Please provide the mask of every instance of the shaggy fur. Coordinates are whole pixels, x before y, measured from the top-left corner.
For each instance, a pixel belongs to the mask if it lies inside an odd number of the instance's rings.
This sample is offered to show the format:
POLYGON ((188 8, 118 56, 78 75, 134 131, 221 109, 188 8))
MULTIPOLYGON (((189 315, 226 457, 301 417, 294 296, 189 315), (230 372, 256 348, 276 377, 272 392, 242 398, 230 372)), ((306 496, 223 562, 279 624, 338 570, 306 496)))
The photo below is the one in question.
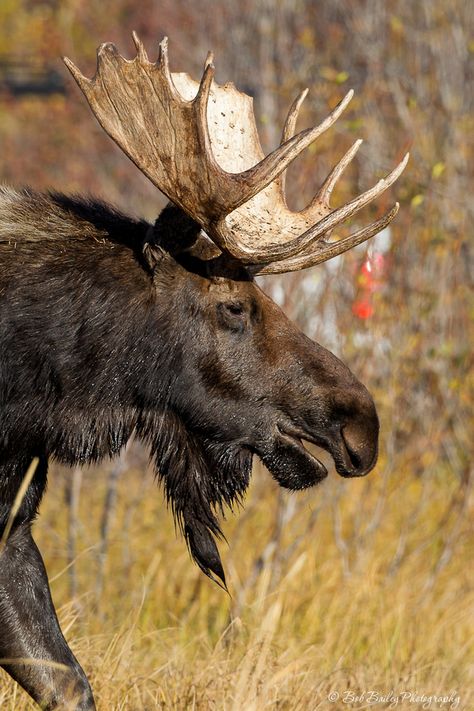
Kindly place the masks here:
MULTIPOLYGON (((242 496, 249 481, 251 454, 230 450, 190 433, 176 412, 170 394, 180 359, 179 346, 173 337, 172 304, 157 314, 155 289, 144 251, 155 246, 154 231, 145 221, 133 221, 101 202, 52 194, 43 196, 28 190, 18 192, 5 188, 0 191, 0 262, 2 266, 0 328, 0 522, 4 524, 29 459, 36 455, 54 458, 69 465, 93 462, 116 455, 134 432, 150 445, 158 476, 164 481, 166 496, 184 532, 193 557, 207 575, 212 571, 224 580, 223 569, 211 534, 221 534, 214 511, 242 496)), ((30 520, 40 501, 46 475, 39 482, 37 477, 17 517, 17 522, 30 520)), ((181 228, 193 228, 194 240, 198 229, 186 217, 181 228)))
POLYGON ((88 681, 62 635, 51 598, 45 569, 30 530, 46 485, 48 461, 52 458, 70 465, 98 462, 119 453, 133 433, 148 445, 158 477, 195 561, 206 575, 225 586, 225 577, 215 539, 221 536, 218 515, 241 500, 249 482, 253 454, 258 455, 279 484, 294 491, 318 483, 328 474, 326 468, 301 444, 303 438, 328 450, 341 476, 364 476, 374 465, 377 453, 378 420, 371 396, 339 359, 303 335, 257 286, 248 272, 233 259, 216 251, 194 222, 172 204, 163 211, 154 226, 133 219, 96 200, 0 188, 0 540, 27 467, 36 456, 39 463, 3 548, 0 542, 0 657, 6 670, 48 711, 53 711, 78 698, 74 711, 94 711, 95 705, 88 681))

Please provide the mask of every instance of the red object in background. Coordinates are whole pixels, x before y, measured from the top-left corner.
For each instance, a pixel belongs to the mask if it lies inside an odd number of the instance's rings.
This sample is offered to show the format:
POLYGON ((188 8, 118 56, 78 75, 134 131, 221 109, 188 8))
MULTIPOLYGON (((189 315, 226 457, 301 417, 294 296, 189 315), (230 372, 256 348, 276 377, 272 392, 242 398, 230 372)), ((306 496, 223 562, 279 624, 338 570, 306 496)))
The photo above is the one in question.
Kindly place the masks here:
POLYGON ((353 303, 352 310, 355 315, 359 318, 364 320, 369 318, 373 315, 374 309, 372 304, 369 300, 366 299, 362 300, 357 300, 353 303))
POLYGON ((386 262, 383 254, 376 253, 367 256, 359 271, 357 278, 357 283, 359 287, 359 292, 352 306, 353 313, 359 318, 363 320, 370 318, 374 314, 374 309, 372 295, 382 287, 385 274, 386 262))

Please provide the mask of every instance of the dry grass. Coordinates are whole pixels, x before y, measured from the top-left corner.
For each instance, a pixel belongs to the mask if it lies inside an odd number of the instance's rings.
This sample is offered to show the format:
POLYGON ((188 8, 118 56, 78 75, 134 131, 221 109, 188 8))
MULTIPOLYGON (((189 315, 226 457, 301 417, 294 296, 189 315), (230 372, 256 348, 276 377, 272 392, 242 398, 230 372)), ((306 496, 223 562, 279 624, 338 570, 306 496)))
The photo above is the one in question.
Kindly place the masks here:
MULTIPOLYGON (((424 704, 399 696, 405 692, 440 696, 459 695, 458 708, 473 709, 472 586, 469 581, 469 553, 466 497, 454 478, 447 476, 415 479, 389 470, 384 463, 364 481, 343 481, 334 475, 317 490, 294 496, 282 495, 264 472, 257 470, 245 511, 225 524, 230 548, 222 547, 232 599, 203 577, 191 563, 183 543, 175 538, 172 521, 150 476, 142 477, 137 464, 128 466, 119 479, 117 503, 111 517, 107 552, 100 546, 100 530, 106 491, 107 470, 85 472, 77 510, 74 566, 66 567, 71 550, 71 530, 64 501, 65 472, 54 471, 35 534, 44 552, 63 629, 92 682, 99 709, 139 711, 156 709, 250 711, 370 708, 368 697, 351 703, 345 693, 362 694, 373 690, 393 697, 375 708, 394 708, 393 698, 399 694, 397 708, 418 709, 424 704), (327 700, 331 691, 342 695, 336 704, 327 700)), ((5 675, 0 682, 0 708, 5 711, 21 711, 35 708, 5 675)), ((456 708, 453 704, 432 702, 424 708, 456 708)))
MULTIPOLYGON (((232 599, 203 577, 192 564, 151 477, 142 477, 143 463, 131 451, 119 476, 116 507, 107 467, 82 473, 53 471, 35 535, 44 554, 64 632, 91 679, 100 710, 299 711, 381 708, 474 709, 473 639, 472 532, 468 522, 472 436, 472 279, 469 258, 472 217, 473 112, 468 80, 472 73, 472 2, 435 0, 352 3, 345 0, 261 3, 250 12, 235 2, 189 2, 133 3, 127 0, 104 3, 33 3, 28 0, 0 2, 1 50, 7 56, 42 57, 56 67, 61 53, 89 62, 93 73, 93 48, 107 38, 130 50, 129 30, 137 28, 151 49, 166 31, 173 39, 173 66, 198 71, 207 48, 215 48, 223 81, 230 76, 240 87, 257 86, 264 141, 273 146, 297 87, 313 87, 301 121, 311 125, 351 87, 358 89, 355 104, 337 130, 318 141, 317 152, 295 167, 289 184, 291 198, 310 198, 318 180, 356 136, 367 138, 360 160, 339 184, 339 203, 365 188, 409 146, 413 157, 393 196, 402 203, 393 231, 383 288, 372 295, 375 314, 368 323, 356 322, 350 308, 364 290, 360 269, 363 254, 353 252, 338 266, 268 281, 284 296, 286 311, 309 335, 342 355, 373 393, 382 416, 382 457, 377 469, 364 481, 345 481, 333 475, 317 490, 294 496, 282 495, 266 473, 257 470, 244 512, 224 526, 231 547, 222 551, 232 599), (403 692, 455 697, 443 703, 402 698, 403 692), (373 690, 392 697, 378 703, 366 693, 373 690), (331 691, 340 694, 338 702, 327 701, 331 691), (346 690, 362 697, 351 702, 346 690)), ((69 96, 9 98, 0 119, 3 181, 40 187, 65 186, 69 192, 91 190, 126 209, 156 217, 157 193, 96 129, 76 91, 69 96)), ((0 711, 32 711, 32 704, 5 675, 0 677, 0 711)))

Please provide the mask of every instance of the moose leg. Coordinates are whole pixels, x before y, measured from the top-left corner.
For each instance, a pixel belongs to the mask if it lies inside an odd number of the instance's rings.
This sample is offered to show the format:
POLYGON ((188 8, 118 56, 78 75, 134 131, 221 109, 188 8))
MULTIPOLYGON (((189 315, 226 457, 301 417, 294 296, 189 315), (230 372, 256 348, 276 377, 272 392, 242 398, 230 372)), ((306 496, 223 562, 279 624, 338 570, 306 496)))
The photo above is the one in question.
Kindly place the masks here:
MULTIPOLYGON (((95 705, 90 687, 83 671, 68 646, 61 631, 53 604, 43 560, 31 534, 31 522, 17 520, 0 552, 0 664, 32 697, 46 711, 95 711, 95 705)), ((40 499, 44 486, 37 482, 46 479, 46 459, 41 461, 31 486, 37 488, 40 499)), ((37 503, 32 512, 23 511, 21 518, 28 512, 33 519, 37 503)), ((25 499, 33 503, 30 489, 25 499)), ((3 534, 0 526, 0 541, 3 534)), ((0 484, 3 475, 0 471, 0 484)))

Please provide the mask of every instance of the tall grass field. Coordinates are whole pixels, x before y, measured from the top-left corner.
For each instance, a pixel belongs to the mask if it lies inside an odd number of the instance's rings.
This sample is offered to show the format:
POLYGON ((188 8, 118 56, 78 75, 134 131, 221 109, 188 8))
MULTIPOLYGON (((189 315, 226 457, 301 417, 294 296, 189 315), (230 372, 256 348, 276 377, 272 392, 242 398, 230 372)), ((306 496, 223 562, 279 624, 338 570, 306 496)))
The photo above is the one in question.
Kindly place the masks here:
MULTIPOLYGON (((286 495, 257 463, 245 509, 229 516, 224 528, 228 543, 220 545, 227 572, 229 595, 203 576, 192 563, 150 472, 145 472, 142 454, 133 449, 119 461, 95 470, 73 471, 53 468, 48 491, 35 531, 45 558, 63 630, 92 683, 100 711, 196 710, 237 711, 392 708, 411 709, 474 709, 472 550, 469 546, 467 506, 458 481, 442 476, 417 480, 383 460, 365 480, 344 481, 333 472, 321 486, 305 493, 286 495)), ((0 681, 0 708, 4 711, 29 711, 36 707, 3 672, 0 681)))

